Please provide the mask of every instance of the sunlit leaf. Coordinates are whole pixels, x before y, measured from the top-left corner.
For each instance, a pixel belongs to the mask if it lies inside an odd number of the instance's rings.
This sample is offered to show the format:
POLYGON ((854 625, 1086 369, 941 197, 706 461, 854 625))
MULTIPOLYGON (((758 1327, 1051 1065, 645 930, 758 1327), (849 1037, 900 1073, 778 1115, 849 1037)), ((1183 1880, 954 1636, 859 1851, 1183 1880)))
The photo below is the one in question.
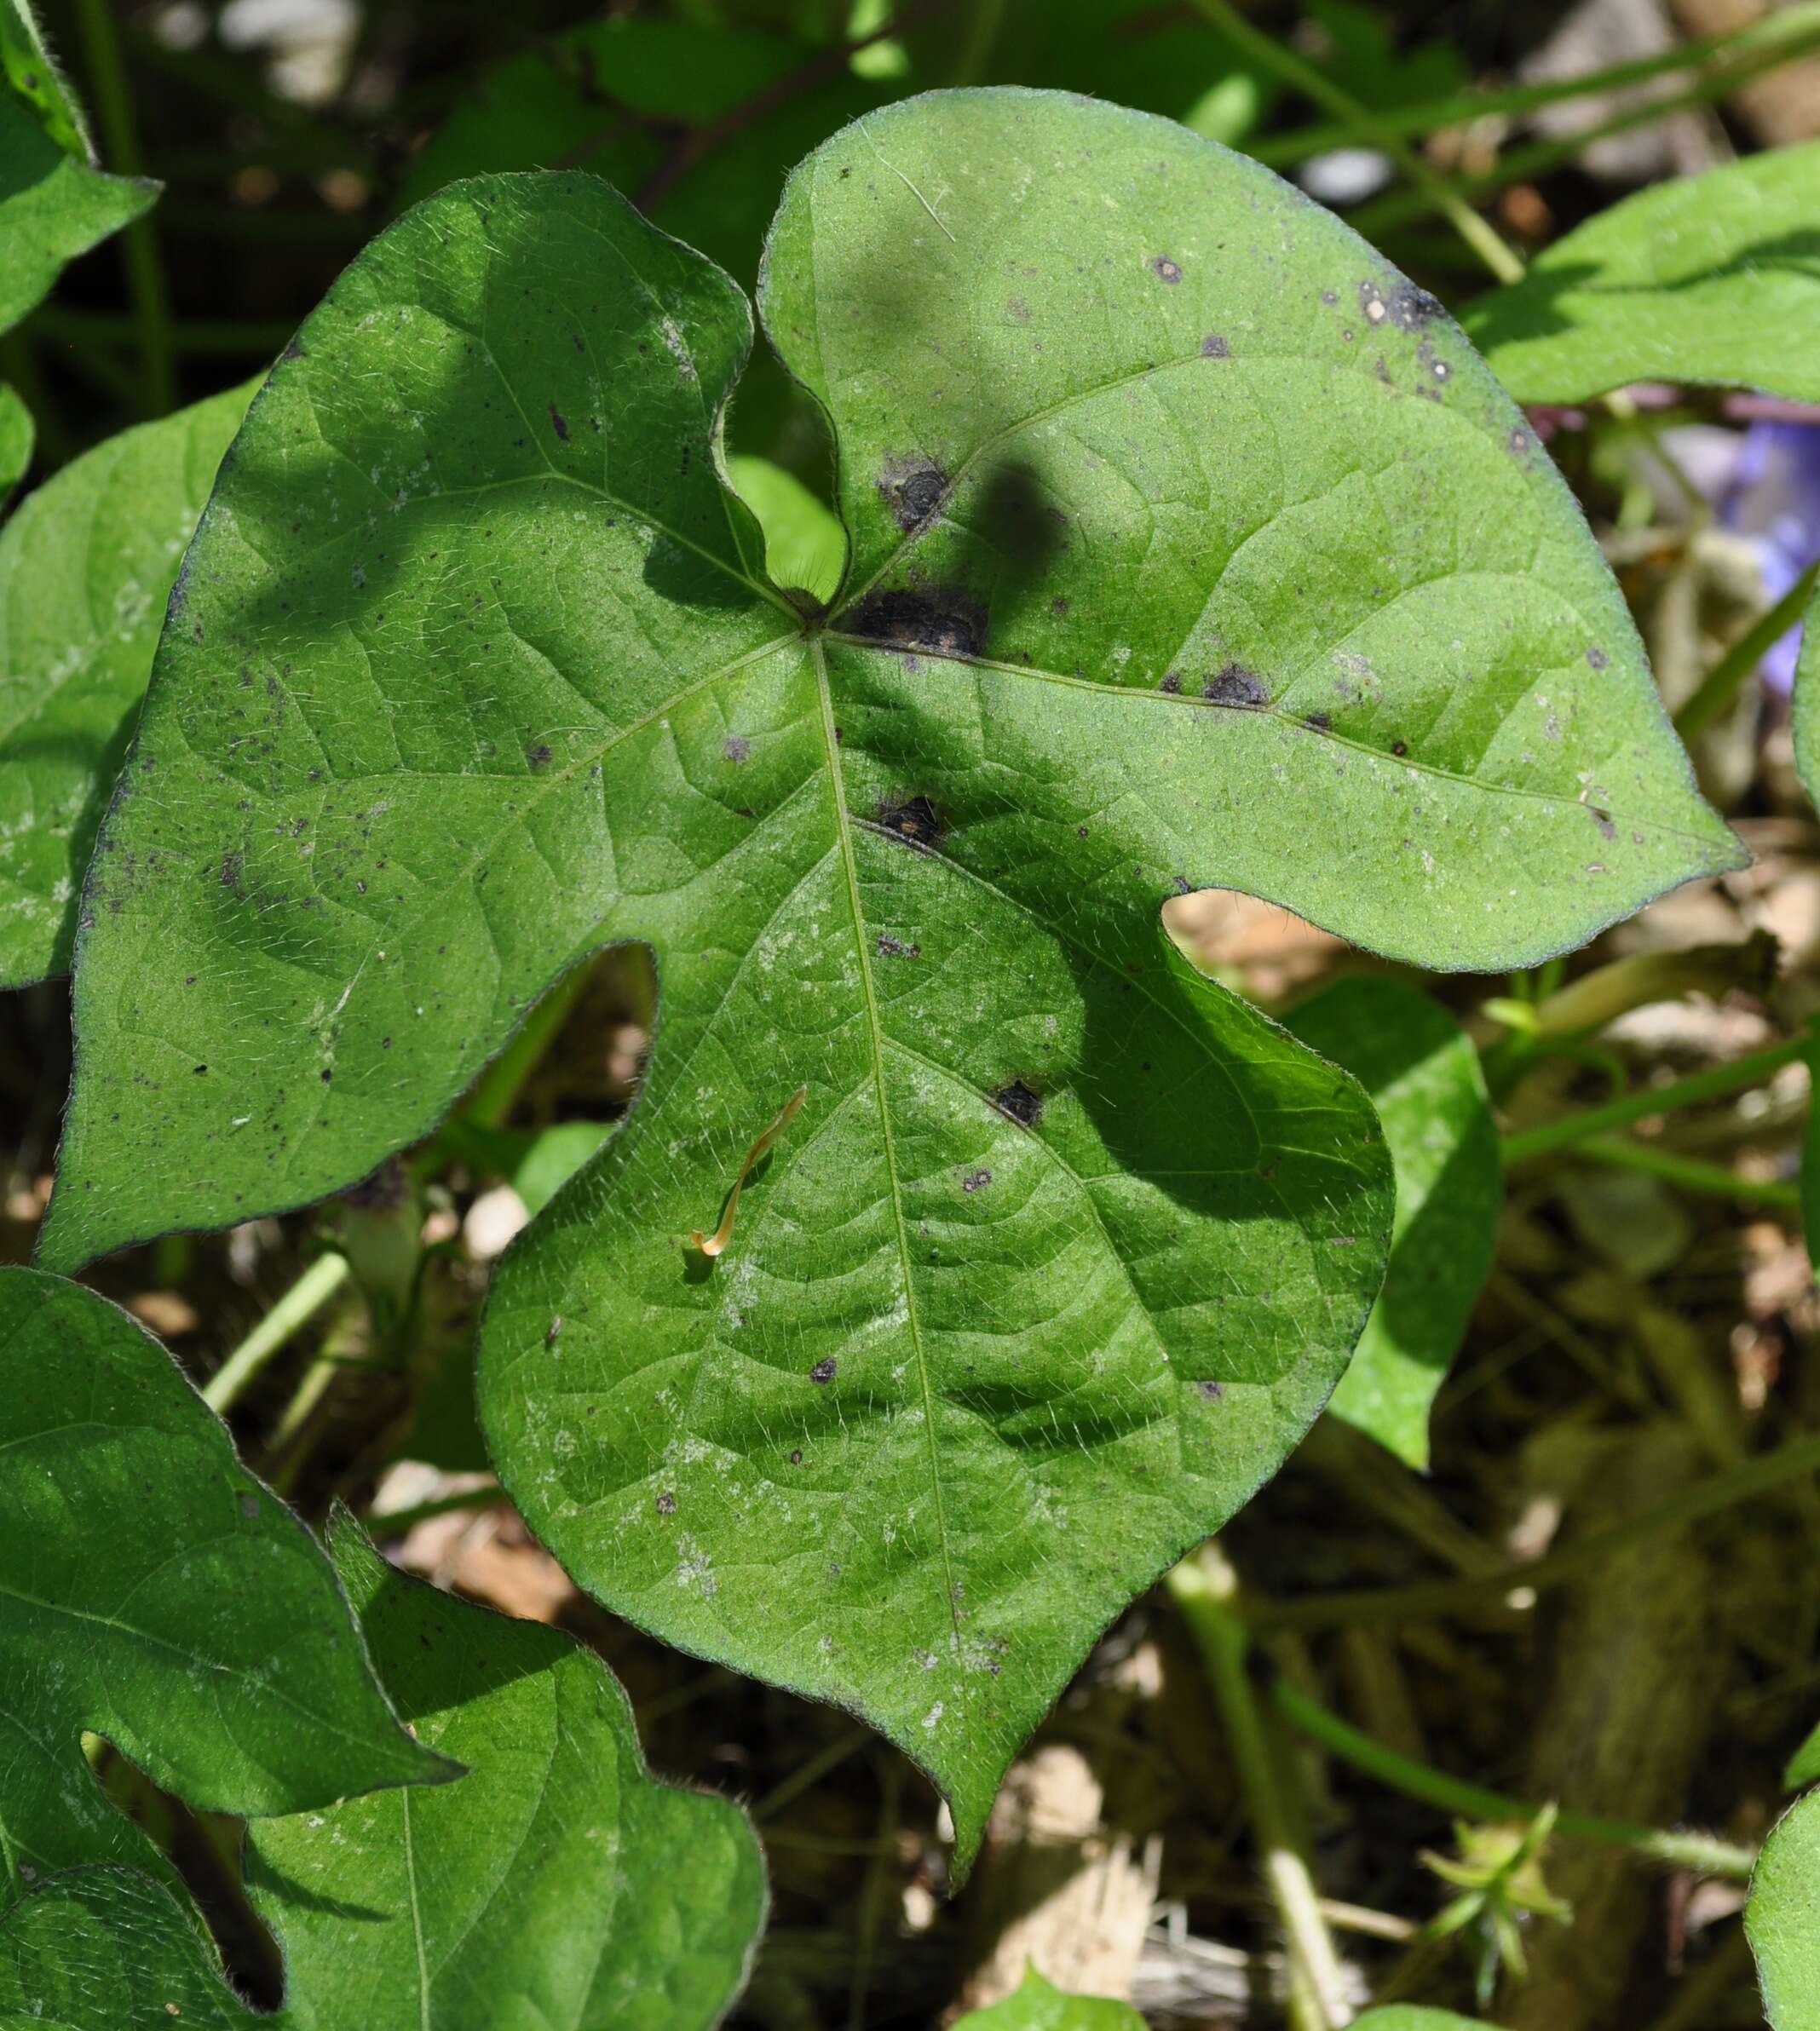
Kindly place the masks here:
POLYGON ((1745 1929, 1756 1960, 1766 2017, 1773 2031, 1820 2031, 1820 1791, 1799 1801, 1771 1830, 1755 1866, 1745 1913, 1745 1929))
POLYGON ((759 528, 719 479, 717 421, 751 331, 737 289, 583 175, 487 179, 432 198, 359 258, 273 375, 198 534, 94 880, 77 982, 78 1074, 43 1253, 65 1266, 139 1236, 320 1199, 431 1128, 554 977, 601 942, 648 941, 662 995, 649 1070, 631 1117, 503 1258, 483 1331, 479 1396, 496 1464, 536 1531, 592 1593, 671 1642, 865 1713, 949 1792, 965 1867, 1001 1771, 1114 1613, 1273 1472, 1335 1383, 1380 1281, 1391 1211, 1386 1156, 1359 1087, 1178 959, 1157 918, 1169 894, 1235 885, 1425 964, 1509 966, 1575 943, 1675 881, 1736 863, 1736 843, 1696 796, 1621 599, 1565 489, 1505 397, 1430 299, 1269 174, 1162 123, 1072 99, 986 91, 915 101, 839 135, 794 176, 769 247, 763 298, 771 340, 832 417, 852 567, 831 615, 806 614, 761 577, 759 528), (726 1254, 711 1264, 687 1240, 721 1223, 746 1157, 801 1090, 802 1108, 746 1182, 726 1254))
POLYGON ((1761 152, 1693 176, 1673 178, 1606 208, 1541 252, 1523 279, 1478 299, 1465 317, 1466 328, 1512 393, 1523 402, 1575 402, 1637 381, 1752 386, 1797 400, 1820 400, 1820 354, 1811 340, 1820 306, 1820 141, 1761 152))
POLYGON ((1297 1007, 1287 1021, 1293 1034, 1356 1076, 1370 1095, 1384 1129, 1396 1174, 1397 1211, 1386 1280, 1330 1408, 1419 1470, 1429 1464, 1429 1410, 1459 1344, 1494 1257, 1503 1188, 1499 1139, 1476 1049, 1449 1013, 1430 997, 1394 981, 1360 975, 1344 979, 1297 1007))
POLYGON ((0 989, 65 971, 75 934, 84 872, 139 712, 172 583, 222 456, 247 406, 251 388, 228 392, 158 422, 127 431, 74 462, 33 493, 0 532, 0 989))
POLYGON ((1016 1993, 999 2004, 969 2013, 957 2021, 953 2031, 1143 2031, 1143 2021, 1129 2005, 1119 2001, 1063 1994, 1030 1965, 1016 1993))

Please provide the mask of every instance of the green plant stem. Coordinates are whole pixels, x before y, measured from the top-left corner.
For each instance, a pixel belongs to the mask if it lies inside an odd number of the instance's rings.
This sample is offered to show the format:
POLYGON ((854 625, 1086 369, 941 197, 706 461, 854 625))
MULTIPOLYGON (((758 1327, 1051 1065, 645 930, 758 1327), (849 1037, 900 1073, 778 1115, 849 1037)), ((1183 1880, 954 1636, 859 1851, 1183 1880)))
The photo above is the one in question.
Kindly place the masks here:
POLYGON ((495 1484, 460 1492, 396 1510, 368 1515, 364 1520, 366 1529, 377 1539, 401 1537, 419 1523, 446 1514, 488 1507, 508 1499, 503 1488, 495 1484))
POLYGON ((1593 1533, 1535 1560, 1511 1562, 1495 1574, 1439 1579, 1401 1586, 1348 1590, 1281 1601, 1252 1601, 1247 1612, 1253 1627, 1316 1628, 1431 1619, 1482 1606, 1518 1588, 1536 1591, 1575 1579, 1619 1552, 1662 1531, 1685 1525, 1770 1492, 1790 1482, 1820 1474, 1820 1436, 1811 1434, 1696 1482, 1617 1525, 1593 1533))
POLYGON ((1276 1762, 1247 1668, 1250 1635, 1232 1604, 1236 1585, 1230 1568, 1212 1545, 1172 1568, 1166 1582, 1202 1659, 1247 1804, 1263 1873, 1283 1927, 1288 1962, 1289 2012, 1293 2031, 1331 2031, 1346 2021, 1339 1962, 1308 1867, 1296 1841, 1289 1810, 1279 1788, 1276 1762))
POLYGON ((350 1269, 345 1256, 328 1252, 311 1265, 235 1349, 200 1393, 216 1414, 224 1414, 262 1368, 347 1280, 350 1269))
POLYGON ((1497 280, 1506 285, 1521 279, 1525 271, 1522 259, 1408 141, 1319 69, 1247 21, 1227 0, 1192 0, 1198 13, 1263 68, 1274 72, 1286 84, 1346 123, 1358 135, 1382 150, 1425 198, 1425 208, 1439 211, 1497 280))
MULTIPOLYGON (((1520 115, 1576 97, 1611 93, 1675 72, 1705 68, 1714 59, 1728 60, 1755 53, 1761 44, 1773 49, 1820 27, 1820 5, 1793 7, 1727 34, 1692 40, 1662 52, 1567 78, 1483 91, 1459 92, 1448 98, 1389 109, 1374 116, 1379 132, 1413 136, 1461 126, 1489 117, 1520 115)), ((1360 135, 1356 122, 1348 119, 1258 139, 1245 150, 1267 164, 1293 164, 1355 141, 1360 135)))
POLYGON ((1762 614, 1725 653, 1706 678, 1673 716, 1676 731, 1685 741, 1702 731, 1719 715, 1772 646, 1800 619, 1820 578, 1820 559, 1805 571, 1786 594, 1762 614))
MULTIPOLYGON (((1591 143, 1727 97, 1748 83, 1820 45, 1820 30, 1805 20, 1800 32, 1754 60, 1728 66, 1679 93, 1627 108, 1580 133, 1509 152, 1493 170, 1443 187, 1461 203, 1488 196, 1512 184, 1537 178, 1580 155, 1591 143)), ((1348 222, 1368 239, 1379 240, 1399 227, 1443 209, 1429 189, 1421 187, 1391 193, 1350 215, 1348 222)))
POLYGON ((1607 1166, 1645 1174, 1693 1194, 1797 1212, 1803 1207, 1800 1188, 1795 1183, 1746 1178, 1728 1167, 1679 1155, 1643 1142, 1620 1136, 1598 1136, 1576 1144, 1578 1154, 1607 1166))
MULTIPOLYGON (((1328 1752, 1395 1791, 1463 1818, 1495 1824, 1532 1821, 1544 1808, 1452 1777, 1405 1756, 1358 1729, 1281 1678, 1271 1688, 1272 1704, 1291 1723, 1328 1752)), ((1754 1850, 1698 1834, 1663 1832, 1563 1809, 1558 1809, 1552 1830, 1558 1834, 1627 1850, 1667 1866, 1747 1880, 1756 1857, 1754 1850)))
MULTIPOLYGON (((166 414, 176 405, 175 361, 164 273, 156 232, 148 217, 141 216, 124 229, 122 244, 140 345, 144 411, 153 417, 166 414)), ((78 0, 89 77, 110 169, 122 176, 143 177, 144 164, 111 0, 78 0)))
POLYGON ((1698 1105, 1758 1085, 1785 1064, 1802 1056, 1810 1045, 1805 1035, 1663 1086, 1632 1094, 1596 1108, 1576 1113, 1504 1137, 1501 1149, 1506 1165, 1512 1166, 1630 1125, 1640 1120, 1698 1105))
POLYGON ((589 985, 594 969, 585 959, 572 967, 534 1006, 518 1031, 480 1077, 461 1114, 466 1122, 489 1129, 504 1126, 518 1096, 589 985))

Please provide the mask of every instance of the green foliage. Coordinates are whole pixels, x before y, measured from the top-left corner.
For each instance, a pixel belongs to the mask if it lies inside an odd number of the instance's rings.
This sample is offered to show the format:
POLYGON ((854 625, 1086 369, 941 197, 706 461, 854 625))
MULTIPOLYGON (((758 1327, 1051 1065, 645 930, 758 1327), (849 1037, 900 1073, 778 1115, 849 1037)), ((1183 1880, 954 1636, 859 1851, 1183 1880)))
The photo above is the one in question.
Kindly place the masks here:
POLYGON ((141 705, 172 583, 221 459, 245 412, 252 390, 242 388, 114 438, 66 468, 32 494, 0 533, 0 989, 65 971, 74 938, 82 880, 141 705))
POLYGON ((818 605, 832 600, 838 588, 845 561, 845 532, 825 503, 794 475, 767 459, 746 456, 729 458, 729 475, 734 488, 756 515, 764 532, 767 574, 775 585, 805 593, 818 605))
POLYGON ((256 1905, 285 1945, 291 1998, 282 2022, 297 2031, 484 2031, 521 2022, 553 2031, 601 2031, 637 2023, 692 2031, 715 2022, 740 1985, 764 1914, 763 1866, 752 1828, 733 1804, 658 1784, 647 1775, 626 1698, 598 1659, 562 1634, 461 1602, 391 1572, 345 1514, 331 1530, 331 1552, 388 1691, 424 1744, 469 1767, 468 1777, 433 1794, 394 1788, 315 1814, 259 1823, 250 1831, 247 1879, 256 1905))
POLYGON ((995 2005, 971 2012, 957 2021, 953 2031, 1143 2031, 1143 2020, 1126 2003, 1064 1994, 1046 1980, 1033 1965, 1028 1966, 1017 1993, 995 2005))
POLYGON ((833 422, 852 565, 832 615, 805 617, 761 577, 759 528, 719 478, 718 417, 750 339, 747 306, 729 280, 585 175, 483 180, 429 200, 357 260, 272 376, 193 547, 92 886, 77 984, 78 1071, 43 1259, 66 1268, 136 1237, 314 1200, 431 1127, 551 979, 600 942, 640 937, 655 948, 664 1004, 638 1109, 500 1265, 482 1340, 479 1395, 494 1460, 533 1528, 591 1592, 673 1643, 862 1712, 935 1775, 953 1803, 964 1867, 1000 1773, 1108 1618, 1270 1475, 1332 1389, 1379 1283, 1390 1200, 1384 1151, 1359 1088, 1178 960, 1155 917, 1165 895, 1212 883, 1248 888, 1364 941, 1431 964, 1514 964, 1575 941, 1672 883, 1736 862, 1736 843, 1693 792, 1621 602, 1553 468, 1436 305, 1267 173, 1155 120, 1040 94, 971 93, 919 100, 838 136, 793 176, 772 236, 761 295, 772 341, 833 422), (750 1147, 799 1087, 807 1104, 752 1179, 725 1260, 696 1255, 750 1147))
POLYGON ((163 1786, 200 1808, 256 1815, 303 1811, 368 1787, 446 1780, 457 1768, 408 1738, 368 1671, 360 1640, 336 1578, 308 1532, 236 1459, 226 1431, 161 1349, 131 1319, 90 1292, 32 1270, 0 1270, 0 1441, 8 1464, 0 1483, 0 1537, 32 1555, 10 1563, 0 1594, 0 1684, 11 1746, 4 1770, 4 1892, 9 1898, 56 1869, 123 1861, 170 1881, 169 1866, 95 1786, 81 1752, 81 1731, 98 1733, 163 1786))
POLYGON ((1784 1782, 1790 1790, 1797 1789, 1820 1781, 1820 1725, 1817 1725, 1791 1759, 1784 1774, 1784 1782))
POLYGON ((1383 1286, 1353 1358, 1336 1391, 1330 1408, 1419 1470, 1428 1466, 1428 1415, 1493 1260, 1503 1188, 1499 1139, 1477 1050, 1445 1009, 1420 992, 1389 980, 1360 975, 1343 980, 1298 1006, 1287 1021, 1293 1034, 1358 1078, 1377 1108, 1396 1174, 1397 1205, 1390 1262, 1383 1286))
POLYGON ((14 488, 30 464, 34 440, 34 427, 29 412, 12 388, 0 383, 0 510, 3 509, 14 488))
POLYGON ((1820 142, 1765 152, 1699 175, 1659 183, 1606 210, 1546 248, 1521 281, 1481 298, 1465 316, 1466 327, 1512 394, 1523 402, 1575 401, 1643 379, 1765 388, 1795 400, 1820 400, 1820 361, 1809 338, 1820 308, 1820 268, 1815 220, 1820 214, 1820 142))
POLYGON ((0 333, 10 328, 40 301, 66 264, 146 211, 158 194, 154 183, 107 175, 95 167, 73 99, 45 58, 42 43, 21 0, 0 0, 0 333))
POLYGON ((1370 2011, 1354 2021, 1354 2031, 1494 2031, 1481 2020, 1469 2019, 1449 2011, 1408 2005, 1398 2005, 1370 2011))
POLYGON ((1799 1801, 1771 1830, 1758 1861, 1745 1913, 1745 1927, 1757 1964, 1766 2015, 1773 2031, 1820 2031, 1820 1791, 1799 1801))

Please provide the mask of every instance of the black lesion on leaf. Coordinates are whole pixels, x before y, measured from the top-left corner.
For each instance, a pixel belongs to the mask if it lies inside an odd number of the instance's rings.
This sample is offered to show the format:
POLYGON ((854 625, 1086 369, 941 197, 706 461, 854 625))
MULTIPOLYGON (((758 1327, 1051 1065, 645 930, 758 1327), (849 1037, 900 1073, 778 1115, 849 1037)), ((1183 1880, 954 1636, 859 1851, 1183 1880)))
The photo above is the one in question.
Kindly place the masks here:
POLYGON ((749 741, 744 735, 732 734, 726 737, 723 746, 727 761, 736 765, 744 763, 749 757, 751 750, 749 741))
POLYGON ((1197 1382, 1195 1386, 1204 1401, 1216 1403, 1223 1401, 1224 1395, 1224 1386, 1218 1380, 1207 1379, 1197 1382))
POLYGON ((656 1496, 654 1506, 659 1515, 666 1516, 675 1514, 677 1506, 677 1499, 673 1493, 666 1491, 656 1496))
POLYGON ((820 1384, 826 1384, 833 1379, 837 1372, 838 1362, 835 1357, 831 1356, 816 1362, 810 1371, 810 1380, 820 1384))
POLYGON ((1331 726, 1330 716, 1324 711, 1316 711, 1305 715, 1305 724, 1314 730, 1323 733, 1328 731, 1331 726))
POLYGON ((901 530, 907 533, 914 532, 938 511, 948 492, 949 480, 941 467, 930 460, 890 457, 884 462, 877 487, 901 530))
POLYGON ((1022 1079, 1016 1079, 999 1089, 992 1097, 992 1104, 1010 1119, 1024 1127, 1034 1127, 1040 1118, 1044 1104, 1042 1097, 1022 1079))
POLYGON ((918 796, 899 803, 882 805, 877 820, 882 829, 919 851, 932 851, 942 839, 943 827, 932 805, 926 797, 918 796))
POLYGON ((548 412, 552 427, 559 440, 565 444, 570 442, 570 430, 567 419, 554 402, 548 403, 548 412))
POLYGON ((983 653, 987 626, 986 612, 972 599, 957 588, 932 587, 926 590, 885 589, 873 592, 842 623, 846 630, 862 638, 906 650, 947 655, 974 656, 983 653))
POLYGON ((1443 306, 1434 296, 1408 282, 1398 284, 1388 301, 1391 320, 1404 330, 1415 331, 1423 329, 1434 319, 1443 314, 1443 306))
POLYGON ((1149 264, 1152 270, 1163 283, 1172 285, 1181 282, 1183 272, 1179 264, 1171 257, 1161 255, 1155 257, 1149 264))
POLYGON ((1207 682, 1201 695, 1208 702, 1225 706, 1255 709, 1267 705, 1270 693, 1257 673, 1235 660, 1226 663, 1207 682))
POLYGON ((549 765, 553 757, 553 749, 546 743, 539 742, 527 746, 526 753, 527 760, 533 771, 539 771, 549 765))
POLYGON ((1208 333, 1203 339, 1200 350, 1203 359, 1226 360, 1231 357, 1230 344, 1223 335, 1217 333, 1208 333))

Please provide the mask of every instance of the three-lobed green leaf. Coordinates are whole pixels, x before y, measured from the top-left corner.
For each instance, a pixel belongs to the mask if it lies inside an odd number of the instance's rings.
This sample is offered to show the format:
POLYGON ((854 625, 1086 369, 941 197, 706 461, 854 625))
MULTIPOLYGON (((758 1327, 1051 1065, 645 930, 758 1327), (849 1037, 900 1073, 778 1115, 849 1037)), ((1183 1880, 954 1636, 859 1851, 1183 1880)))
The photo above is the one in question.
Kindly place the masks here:
POLYGON ((1820 294, 1820 141, 1761 152, 1693 176, 1667 180, 1609 207, 1543 250, 1522 279, 1480 298, 1465 315, 1466 328, 1512 393, 1522 402, 1575 402, 1639 380, 1761 387, 1800 400, 1820 400, 1820 361, 1811 342, 1820 294))
POLYGON ((1383 977, 1345 977, 1297 1006, 1286 1021, 1293 1034, 1358 1078, 1377 1109, 1396 1174, 1396 1214, 1385 1281, 1329 1408, 1420 1470, 1428 1467, 1430 1412, 1494 1258, 1503 1187, 1499 1139, 1477 1051, 1446 1009, 1419 990, 1383 977))
POLYGON ((913 101, 838 135, 791 180, 761 289, 771 340, 833 420, 852 563, 832 613, 806 612, 763 582, 758 528, 720 479, 719 418, 751 332, 739 291, 586 176, 487 179, 430 199, 357 260, 257 399, 187 560, 130 766, 92 871, 77 972, 78 1075, 43 1256, 66 1267, 136 1237, 318 1199, 430 1127, 556 974, 602 941, 648 940, 662 987, 651 1068, 632 1118, 515 1244, 494 1279, 479 1386, 493 1457, 532 1525, 590 1591, 671 1641, 863 1712, 935 1775, 953 1802, 964 1867, 1001 1770, 1109 1616, 1272 1472, 1330 1392, 1379 1286, 1390 1211, 1387 1159, 1360 1088, 1180 961, 1156 917, 1168 894, 1234 884, 1429 964, 1508 965, 1573 943, 1671 883, 1736 860, 1670 737, 1625 609, 1564 487, 1507 401, 1431 301, 1269 174, 1161 122, 1045 94, 976 92, 913 101), (749 1149, 801 1091, 801 1108, 746 1185, 728 1254, 711 1266, 685 1238, 713 1227, 749 1149))
POLYGON ((1754 1871, 1743 1920, 1757 1964, 1765 2012, 1773 2031, 1820 2031, 1820 1791, 1799 1800, 1776 1825, 1766 1839, 1754 1871))
POLYGON ((140 709, 172 584, 222 457, 244 415, 251 388, 230 390, 158 422, 125 431, 72 463, 33 493, 0 532, 0 990, 65 971, 69 961, 83 878, 140 709))

